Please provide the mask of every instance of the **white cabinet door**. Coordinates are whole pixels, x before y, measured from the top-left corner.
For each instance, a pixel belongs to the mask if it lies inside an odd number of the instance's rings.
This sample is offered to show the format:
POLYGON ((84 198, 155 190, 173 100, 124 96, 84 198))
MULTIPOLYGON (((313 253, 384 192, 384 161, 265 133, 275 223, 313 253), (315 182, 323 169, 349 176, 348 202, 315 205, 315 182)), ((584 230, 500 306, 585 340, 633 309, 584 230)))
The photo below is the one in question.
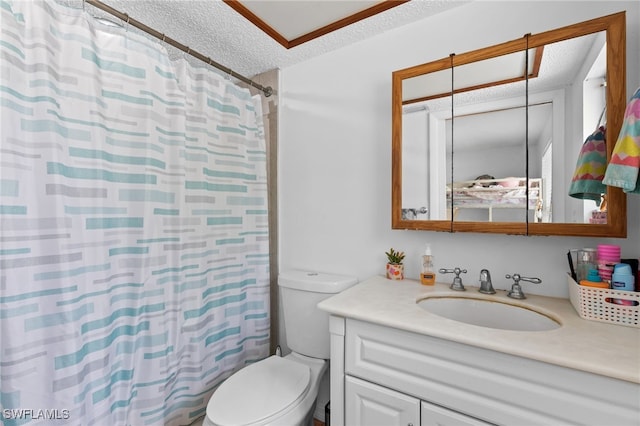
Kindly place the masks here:
POLYGON ((450 410, 446 408, 423 401, 421 402, 421 426, 488 426, 490 424, 469 416, 450 410))
POLYGON ((345 424, 351 426, 418 426, 420 422, 420 400, 389 389, 346 375, 345 382, 345 424))

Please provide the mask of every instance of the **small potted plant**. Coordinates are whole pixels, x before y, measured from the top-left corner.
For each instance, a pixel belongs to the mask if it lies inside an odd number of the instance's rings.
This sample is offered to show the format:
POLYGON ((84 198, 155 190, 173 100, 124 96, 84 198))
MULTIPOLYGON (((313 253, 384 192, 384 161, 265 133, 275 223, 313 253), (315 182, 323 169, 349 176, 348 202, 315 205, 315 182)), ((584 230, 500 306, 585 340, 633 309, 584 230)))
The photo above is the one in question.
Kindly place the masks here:
POLYGON ((388 259, 388 263, 386 265, 386 278, 393 280, 402 280, 404 277, 404 266, 403 261, 405 257, 405 252, 395 251, 392 247, 386 254, 388 259))

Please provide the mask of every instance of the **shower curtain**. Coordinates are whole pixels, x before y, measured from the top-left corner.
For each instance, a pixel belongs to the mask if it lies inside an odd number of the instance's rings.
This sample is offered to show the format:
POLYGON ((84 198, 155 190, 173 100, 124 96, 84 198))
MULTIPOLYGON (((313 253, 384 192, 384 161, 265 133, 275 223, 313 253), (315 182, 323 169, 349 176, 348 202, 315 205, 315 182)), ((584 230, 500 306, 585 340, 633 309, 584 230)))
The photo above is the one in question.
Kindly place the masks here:
POLYGON ((184 58, 172 61, 164 46, 126 28, 108 28, 85 12, 50 1, 0 0, 1 23, 0 270, 0 414, 3 424, 144 425, 185 425, 204 414, 208 399, 216 387, 233 372, 269 354, 269 270, 266 168, 266 153, 259 99, 202 65, 194 66, 184 58))

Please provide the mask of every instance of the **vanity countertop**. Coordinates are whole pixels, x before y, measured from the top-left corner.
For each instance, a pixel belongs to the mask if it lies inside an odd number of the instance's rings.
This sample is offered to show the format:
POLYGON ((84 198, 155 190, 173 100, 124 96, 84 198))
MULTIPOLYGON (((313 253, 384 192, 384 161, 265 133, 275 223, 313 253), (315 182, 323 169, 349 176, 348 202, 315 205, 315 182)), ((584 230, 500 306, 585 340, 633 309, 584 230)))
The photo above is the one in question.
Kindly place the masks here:
MULTIPOLYGON (((581 319, 568 299, 555 298, 528 294, 526 300, 517 300, 506 297, 506 290, 497 290, 497 294, 484 297, 517 305, 529 306, 554 318, 563 325, 557 329, 548 331, 509 331, 471 325, 447 319, 425 311, 415 302, 427 296, 436 294, 460 296, 461 292, 449 290, 449 284, 437 283, 432 286, 426 286, 415 280, 391 281, 382 276, 374 276, 320 303, 319 308, 337 316, 355 319, 488 349, 636 383, 640 383, 640 329, 631 327, 581 319)), ((477 288, 466 285, 467 293, 477 293, 477 288)))

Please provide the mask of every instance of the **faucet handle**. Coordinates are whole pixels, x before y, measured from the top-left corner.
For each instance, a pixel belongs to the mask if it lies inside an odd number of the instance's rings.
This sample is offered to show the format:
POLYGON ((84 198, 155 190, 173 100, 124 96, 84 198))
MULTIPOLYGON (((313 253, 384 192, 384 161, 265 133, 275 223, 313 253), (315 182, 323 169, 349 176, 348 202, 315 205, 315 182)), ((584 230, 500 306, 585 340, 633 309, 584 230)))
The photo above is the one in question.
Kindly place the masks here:
POLYGON ((506 276, 505 274, 505 278, 514 280, 514 283, 519 283, 519 281, 531 282, 532 283, 539 284, 542 282, 540 278, 534 277, 533 278, 527 277, 523 277, 519 274, 516 273, 512 275, 507 274, 506 276))
POLYGON ((453 282, 450 287, 453 290, 460 291, 464 291, 466 290, 462 282, 460 275, 462 273, 467 273, 467 269, 463 269, 456 267, 452 269, 447 269, 443 268, 439 269, 439 273, 445 274, 450 273, 454 273, 455 275, 453 282))
POLYGON ((520 285, 520 281, 530 282, 532 283, 539 284, 543 281, 539 278, 533 277, 523 277, 519 274, 516 273, 512 275, 506 274, 505 278, 514 280, 511 290, 507 294, 507 296, 516 299, 525 299, 526 297, 520 285))

